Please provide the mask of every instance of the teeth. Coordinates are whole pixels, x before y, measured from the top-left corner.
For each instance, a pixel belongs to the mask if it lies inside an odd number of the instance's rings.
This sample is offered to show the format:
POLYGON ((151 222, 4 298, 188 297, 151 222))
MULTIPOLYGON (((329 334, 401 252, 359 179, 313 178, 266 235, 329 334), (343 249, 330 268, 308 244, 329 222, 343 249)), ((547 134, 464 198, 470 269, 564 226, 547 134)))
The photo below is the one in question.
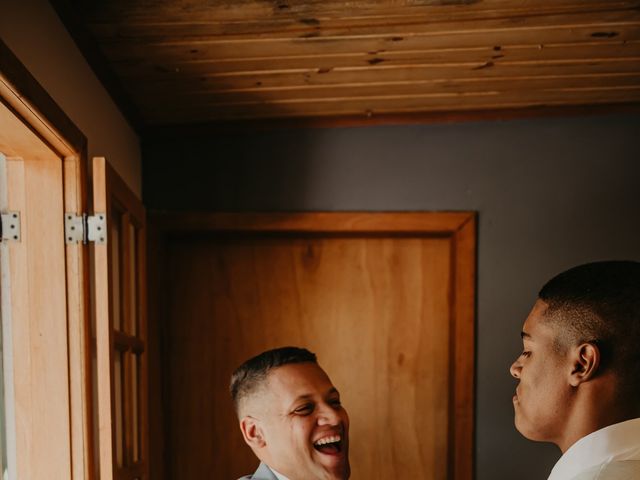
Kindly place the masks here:
POLYGON ((331 436, 323 438, 315 442, 314 445, 319 446, 331 443, 335 443, 340 441, 342 438, 338 435, 333 435, 335 436, 331 436))

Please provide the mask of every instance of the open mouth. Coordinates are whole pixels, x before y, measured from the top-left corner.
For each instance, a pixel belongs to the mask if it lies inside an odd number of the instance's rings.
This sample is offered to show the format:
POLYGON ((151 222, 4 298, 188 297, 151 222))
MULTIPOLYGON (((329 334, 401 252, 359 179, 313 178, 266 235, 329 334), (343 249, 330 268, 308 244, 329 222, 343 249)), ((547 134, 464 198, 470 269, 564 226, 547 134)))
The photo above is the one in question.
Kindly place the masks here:
POLYGON ((340 435, 332 435, 318 440, 313 444, 314 448, 318 451, 325 454, 335 455, 341 453, 343 448, 342 439, 340 435))

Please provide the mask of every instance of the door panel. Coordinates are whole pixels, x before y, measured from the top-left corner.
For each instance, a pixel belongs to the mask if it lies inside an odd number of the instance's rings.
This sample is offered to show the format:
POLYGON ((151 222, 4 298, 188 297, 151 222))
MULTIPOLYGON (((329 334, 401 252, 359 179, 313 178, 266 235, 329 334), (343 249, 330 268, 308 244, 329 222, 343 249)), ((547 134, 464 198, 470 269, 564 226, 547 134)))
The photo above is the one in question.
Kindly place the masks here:
POLYGON ((10 298, 2 315, 10 317, 10 331, 5 339, 12 341, 12 370, 15 425, 15 454, 17 475, 21 478, 39 479, 54 478, 71 478, 69 373, 67 339, 67 320, 66 271, 63 223, 63 185, 62 160, 52 152, 47 155, 39 155, 37 159, 12 157, 6 159, 7 197, 7 209, 21 212, 21 238, 19 242, 3 245, 3 260, 8 262, 7 276, 3 278, 3 288, 9 288, 10 298))
MULTIPOLYGON (((319 361, 339 389, 351 418, 351 456, 353 479, 425 478, 434 479, 456 478, 452 461, 457 440, 452 428, 455 370, 451 360, 455 352, 456 236, 413 234, 401 235, 358 233, 340 234, 266 233, 182 235, 167 242, 169 303, 167 331, 168 361, 167 447, 170 454, 170 479, 233 478, 252 472, 258 462, 242 440, 228 393, 229 375, 242 361, 268 348, 289 345, 303 346, 318 354, 319 361)), ((473 320, 465 324, 473 336, 473 320)))
POLYGON ((103 158, 93 158, 94 214, 106 216, 107 231, 101 237, 106 241, 93 246, 94 266, 96 359, 98 436, 100 444, 99 459, 100 477, 109 479, 148 480, 147 419, 146 300, 145 212, 141 203, 103 158))

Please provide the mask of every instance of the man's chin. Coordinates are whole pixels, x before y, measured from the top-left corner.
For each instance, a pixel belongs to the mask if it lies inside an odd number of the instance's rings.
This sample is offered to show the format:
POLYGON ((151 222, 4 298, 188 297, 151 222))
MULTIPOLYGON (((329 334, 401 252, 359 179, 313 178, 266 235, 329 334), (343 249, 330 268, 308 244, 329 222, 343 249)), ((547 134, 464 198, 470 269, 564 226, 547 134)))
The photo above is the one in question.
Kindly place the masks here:
POLYGON ((316 457, 318 462, 326 473, 325 479, 330 480, 345 480, 349 478, 350 474, 350 466, 347 454, 343 452, 343 453, 332 455, 323 454, 317 451, 316 457))
POLYGON ((533 428, 529 423, 522 420, 516 413, 515 420, 515 428, 522 436, 531 441, 539 442, 544 441, 548 441, 540 433, 537 429, 533 428))

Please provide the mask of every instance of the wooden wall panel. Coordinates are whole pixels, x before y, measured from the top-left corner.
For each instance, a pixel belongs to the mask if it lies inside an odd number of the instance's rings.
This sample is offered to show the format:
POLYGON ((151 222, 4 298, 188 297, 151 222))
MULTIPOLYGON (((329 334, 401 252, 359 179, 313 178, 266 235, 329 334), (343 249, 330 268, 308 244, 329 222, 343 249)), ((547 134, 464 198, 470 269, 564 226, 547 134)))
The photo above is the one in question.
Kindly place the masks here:
POLYGON ((353 479, 423 478, 450 479, 453 438, 450 433, 451 367, 453 275, 452 250, 456 246, 452 237, 394 237, 384 236, 314 237, 306 236, 270 236, 188 237, 170 242, 168 276, 171 280, 169 316, 169 421, 165 439, 171 458, 169 479, 232 478, 251 472, 258 463, 241 439, 227 389, 230 373, 241 362, 265 349, 290 344, 306 346, 319 355, 320 362, 343 394, 344 403, 351 416, 353 479))

